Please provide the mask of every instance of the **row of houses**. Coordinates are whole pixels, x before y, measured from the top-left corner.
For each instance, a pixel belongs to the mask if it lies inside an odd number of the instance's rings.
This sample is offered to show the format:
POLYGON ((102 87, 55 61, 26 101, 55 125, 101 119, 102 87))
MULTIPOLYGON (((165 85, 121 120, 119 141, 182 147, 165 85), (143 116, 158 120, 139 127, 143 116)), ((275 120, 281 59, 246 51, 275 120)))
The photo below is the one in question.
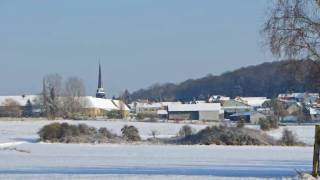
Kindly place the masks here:
MULTIPOLYGON (((135 101, 128 105, 119 100, 96 97, 88 96, 82 97, 84 103, 83 106, 83 111, 86 116, 95 117, 104 116, 111 111, 124 111, 127 115, 131 114, 131 117, 135 117, 140 114, 144 114, 144 117, 150 117, 177 121, 186 120, 215 121, 221 121, 225 120, 236 121, 242 119, 249 123, 257 124, 261 118, 266 118, 272 114, 272 110, 268 107, 263 106, 264 103, 271 100, 265 97, 237 97, 232 99, 228 97, 215 95, 210 97, 207 101, 177 102, 159 102, 135 101)), ((320 121, 320 110, 319 95, 315 93, 292 93, 288 94, 280 94, 277 100, 286 104, 285 113, 280 119, 284 122, 290 122, 299 120, 302 109, 304 108, 304 113, 308 113, 311 121, 320 121)), ((34 95, 23 95, 21 96, 0 96, 0 116, 11 116, 11 112, 9 108, 15 108, 21 114, 25 113, 35 115, 40 114, 42 108, 39 102, 40 96, 34 95), (32 109, 27 107, 32 106, 32 109)))
POLYGON ((253 110, 261 106, 263 102, 267 101, 268 99, 264 97, 245 98, 241 98, 231 99, 227 97, 215 96, 210 98, 209 102, 203 101, 196 101, 184 103, 182 102, 156 102, 156 103, 144 101, 136 102, 130 104, 131 112, 137 114, 141 113, 146 114, 150 114, 170 120, 190 120, 213 121, 221 121, 227 118, 231 120, 235 120, 238 118, 245 118, 247 122, 252 122, 257 123, 260 117, 264 117, 263 114, 253 110), (250 117, 247 113, 251 113, 250 117))
MULTIPOLYGON (((141 113, 146 114, 151 114, 160 118, 171 120, 191 120, 214 121, 228 120, 233 121, 244 120, 249 123, 258 124, 260 119, 267 118, 275 114, 272 109, 263 104, 271 100, 265 97, 237 97, 233 99, 225 96, 213 95, 206 101, 180 102, 156 102, 156 103, 145 101, 139 101, 130 104, 131 112, 137 114, 141 113)), ((320 121, 320 111, 319 94, 315 93, 289 93, 285 94, 280 94, 277 99, 278 101, 283 103, 285 112, 281 114, 280 120, 283 122, 293 122, 310 120, 311 121, 320 121)))

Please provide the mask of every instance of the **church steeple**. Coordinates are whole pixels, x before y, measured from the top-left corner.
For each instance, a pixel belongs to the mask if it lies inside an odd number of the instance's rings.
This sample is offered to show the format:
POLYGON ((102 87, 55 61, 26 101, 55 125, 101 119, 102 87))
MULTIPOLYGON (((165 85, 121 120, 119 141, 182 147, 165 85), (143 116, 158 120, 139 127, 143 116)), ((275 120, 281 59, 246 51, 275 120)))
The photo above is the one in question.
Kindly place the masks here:
POLYGON ((101 65, 99 62, 99 73, 98 77, 99 75, 98 80, 98 89, 101 88, 102 88, 102 80, 101 69, 101 65))
POLYGON ((98 88, 96 93, 96 97, 99 98, 104 98, 106 97, 103 87, 102 80, 101 65, 99 62, 99 68, 98 83, 98 88))

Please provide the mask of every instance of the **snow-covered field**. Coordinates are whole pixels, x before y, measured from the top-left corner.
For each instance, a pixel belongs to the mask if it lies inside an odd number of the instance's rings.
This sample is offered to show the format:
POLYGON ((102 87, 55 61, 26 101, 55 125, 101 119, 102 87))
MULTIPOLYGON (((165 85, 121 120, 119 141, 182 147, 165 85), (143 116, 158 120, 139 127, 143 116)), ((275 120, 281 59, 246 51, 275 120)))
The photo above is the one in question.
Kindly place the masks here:
MULTIPOLYGON (((297 171, 310 171, 312 162, 312 147, 275 147, 267 146, 263 147, 251 146, 185 146, 163 145, 116 145, 112 144, 102 145, 80 144, 55 144, 37 143, 37 132, 42 126, 52 122, 48 121, 0 121, 0 179, 243 179, 272 178, 277 179, 285 177, 289 179, 294 177, 297 171)), ((137 127, 144 138, 150 137, 151 130, 157 130, 162 137, 174 136, 183 124, 129 122, 99 121, 62 121, 72 123, 84 123, 97 127, 106 127, 119 134, 124 124, 131 124, 137 127)), ((287 129, 294 130, 302 140, 312 142, 313 126, 291 126, 287 129)), ((272 134, 276 137, 281 136, 281 130, 275 130, 272 134)), ((197 130, 204 128, 207 125, 191 125, 197 130)))
MULTIPOLYGON (((152 137, 151 132, 152 130, 156 130, 158 133, 157 137, 169 137, 176 136, 180 129, 184 124, 164 123, 154 123, 140 122, 118 121, 82 121, 60 120, 55 121, 41 120, 35 120, 31 121, 25 120, 27 121, 0 121, 0 143, 16 141, 35 141, 38 137, 37 133, 42 126, 55 122, 66 122, 70 124, 75 124, 84 123, 91 126, 98 128, 102 127, 106 127, 114 133, 121 134, 121 128, 125 125, 133 125, 138 128, 142 139, 146 139, 152 137)), ((208 125, 201 125, 195 124, 191 126, 197 131, 206 127, 208 125)))
MULTIPOLYGON (((293 132, 298 139, 303 142, 310 146, 314 144, 315 126, 313 125, 299 125, 301 126, 295 125, 290 125, 286 126, 280 126, 279 129, 276 129, 265 132, 276 139, 280 139, 282 135, 283 130, 286 129, 287 129, 293 132)), ((259 129, 259 126, 257 125, 248 125, 245 127, 255 129, 259 129)))
POLYGON ((244 178, 249 177, 259 177, 264 178, 275 177, 292 177, 296 175, 296 170, 306 171, 310 171, 311 167, 312 148, 308 147, 261 147, 245 146, 241 147, 213 146, 175 146, 141 145, 85 145, 45 144, 23 144, 16 147, 31 152, 29 153, 22 153, 10 150, 4 150, 0 152, 0 179, 3 177, 18 177, 25 174, 30 175, 41 175, 50 176, 55 174, 59 174, 65 178, 76 174, 86 176, 93 174, 102 176, 118 174, 120 176, 142 176, 149 175, 149 177, 156 176, 169 176, 173 177, 182 176, 218 177, 226 177, 233 178, 240 177, 244 178))
POLYGON ((304 142, 308 145, 312 145, 314 144, 315 126, 313 125, 299 126, 295 126, 291 125, 291 126, 280 127, 280 128, 276 130, 272 130, 267 133, 277 139, 279 138, 283 135, 282 134, 283 129, 287 129, 293 132, 300 140, 304 142))

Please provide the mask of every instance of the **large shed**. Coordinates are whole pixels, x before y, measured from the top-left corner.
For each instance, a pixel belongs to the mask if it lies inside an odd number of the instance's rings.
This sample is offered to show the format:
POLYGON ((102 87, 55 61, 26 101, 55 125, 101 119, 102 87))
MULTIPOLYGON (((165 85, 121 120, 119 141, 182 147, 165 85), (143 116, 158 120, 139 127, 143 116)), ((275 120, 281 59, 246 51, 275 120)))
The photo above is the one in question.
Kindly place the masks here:
POLYGON ((221 107, 220 103, 201 103, 197 104, 172 104, 168 106, 168 119, 171 120, 194 120, 213 121, 219 121, 224 119, 223 116, 224 113, 222 109, 221 111, 221 107))

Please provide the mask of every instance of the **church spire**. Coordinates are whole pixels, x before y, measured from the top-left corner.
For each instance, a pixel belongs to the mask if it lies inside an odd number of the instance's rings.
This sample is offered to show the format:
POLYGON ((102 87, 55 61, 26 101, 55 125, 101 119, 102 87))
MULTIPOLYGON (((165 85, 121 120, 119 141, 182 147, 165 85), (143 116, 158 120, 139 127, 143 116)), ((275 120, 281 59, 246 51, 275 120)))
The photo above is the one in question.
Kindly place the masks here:
POLYGON ((102 83, 101 70, 101 65, 99 62, 99 71, 98 84, 98 89, 101 88, 102 88, 102 83))
POLYGON ((98 88, 96 93, 96 97, 99 98, 104 98, 106 97, 103 87, 102 80, 101 65, 99 62, 99 68, 98 83, 98 88))

